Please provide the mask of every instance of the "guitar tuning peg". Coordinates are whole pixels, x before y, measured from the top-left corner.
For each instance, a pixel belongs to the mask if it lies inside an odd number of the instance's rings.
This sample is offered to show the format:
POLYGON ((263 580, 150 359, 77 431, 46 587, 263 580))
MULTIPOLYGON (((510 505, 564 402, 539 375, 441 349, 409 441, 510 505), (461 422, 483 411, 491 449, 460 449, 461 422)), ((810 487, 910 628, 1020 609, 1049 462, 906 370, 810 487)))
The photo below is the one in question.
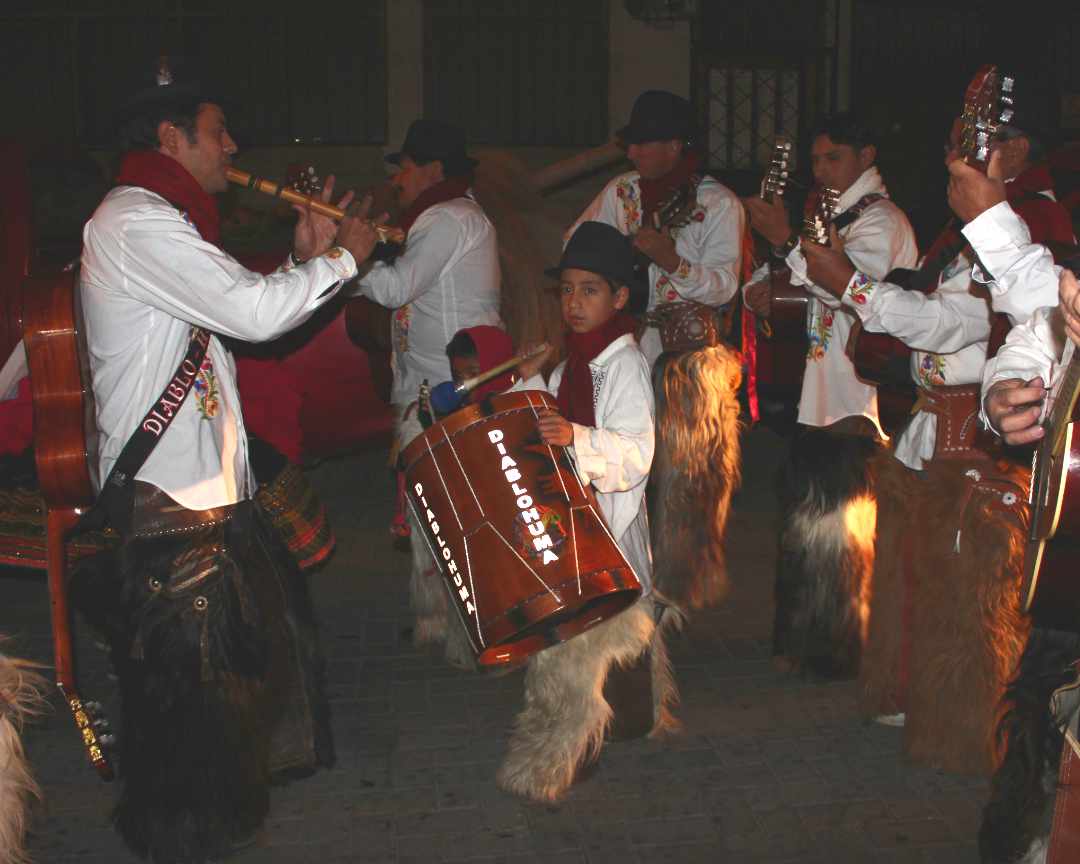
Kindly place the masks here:
POLYGON ((100 703, 96 701, 88 701, 84 703, 84 708, 90 712, 94 712, 101 711, 102 707, 100 703))
POLYGON ((99 741, 102 746, 107 747, 111 747, 115 745, 117 739, 115 735, 111 733, 106 733, 99 736, 99 741))
POLYGON ((1010 109, 1006 109, 1001 112, 1000 119, 1001 123, 1010 123, 1014 115, 1014 111, 1010 109))
POLYGON ((1004 76, 1001 80, 1001 88, 1004 93, 1011 93, 1014 87, 1014 77, 1004 76))

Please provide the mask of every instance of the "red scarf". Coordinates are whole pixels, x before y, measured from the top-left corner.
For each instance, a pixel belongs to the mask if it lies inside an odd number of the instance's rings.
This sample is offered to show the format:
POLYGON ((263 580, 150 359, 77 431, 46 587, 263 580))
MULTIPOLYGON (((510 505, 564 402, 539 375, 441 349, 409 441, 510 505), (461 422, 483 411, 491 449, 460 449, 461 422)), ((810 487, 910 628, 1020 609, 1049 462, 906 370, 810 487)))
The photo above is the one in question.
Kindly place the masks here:
POLYGON ((418 217, 431 206, 465 196, 470 184, 466 178, 453 177, 444 180, 430 187, 420 194, 416 200, 402 212, 398 220, 398 225, 407 234, 418 217))
POLYGON ((593 382, 589 363, 614 341, 627 333, 634 333, 638 325, 633 317, 620 311, 599 327, 586 333, 566 333, 568 355, 557 395, 557 402, 560 414, 569 421, 590 427, 596 427, 595 408, 593 398, 593 382))
POLYGON ((161 196, 174 206, 186 213, 204 240, 217 246, 220 242, 220 219, 216 201, 178 161, 155 150, 129 151, 123 158, 116 181, 118 185, 142 187, 161 196))
POLYGON ((679 163, 662 178, 647 179, 642 176, 639 180, 641 195, 642 225, 653 226, 653 215, 661 205, 667 202, 676 190, 685 187, 692 176, 696 173, 700 163, 700 155, 695 150, 684 153, 679 163))

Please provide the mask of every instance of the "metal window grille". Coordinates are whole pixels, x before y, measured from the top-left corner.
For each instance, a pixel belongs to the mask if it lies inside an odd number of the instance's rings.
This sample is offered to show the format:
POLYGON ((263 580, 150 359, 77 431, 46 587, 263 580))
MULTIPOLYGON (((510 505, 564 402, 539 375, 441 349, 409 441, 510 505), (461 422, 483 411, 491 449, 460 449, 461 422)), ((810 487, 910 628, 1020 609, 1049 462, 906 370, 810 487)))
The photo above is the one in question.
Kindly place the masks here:
POLYGON ((715 65, 707 67, 706 138, 710 166, 718 170, 747 170, 760 169, 768 165, 776 135, 782 133, 796 138, 799 129, 802 85, 800 69, 786 66, 715 65))

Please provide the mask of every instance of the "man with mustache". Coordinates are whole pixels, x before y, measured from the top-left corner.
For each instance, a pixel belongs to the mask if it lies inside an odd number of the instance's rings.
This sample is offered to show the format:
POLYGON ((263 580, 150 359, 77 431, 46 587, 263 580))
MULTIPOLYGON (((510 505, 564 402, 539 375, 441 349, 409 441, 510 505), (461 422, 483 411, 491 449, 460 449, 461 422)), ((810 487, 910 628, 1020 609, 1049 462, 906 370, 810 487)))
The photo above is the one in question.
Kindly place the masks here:
POLYGON ((257 503, 232 355, 220 337, 266 341, 293 329, 332 298, 374 248, 377 232, 363 218, 345 217, 340 224, 302 209, 289 261, 268 276, 249 271, 220 248, 220 220, 214 195, 227 187, 226 170, 236 149, 219 102, 195 82, 176 83, 163 65, 155 82, 129 100, 118 127, 124 155, 116 182, 85 226, 80 285, 99 436, 94 447, 102 491, 95 509, 123 540, 117 555, 92 560, 73 577, 73 599, 109 643, 122 697, 123 787, 113 819, 132 852, 158 863, 216 860, 252 843, 267 814, 270 779, 309 774, 334 760, 318 639, 305 580, 257 503))

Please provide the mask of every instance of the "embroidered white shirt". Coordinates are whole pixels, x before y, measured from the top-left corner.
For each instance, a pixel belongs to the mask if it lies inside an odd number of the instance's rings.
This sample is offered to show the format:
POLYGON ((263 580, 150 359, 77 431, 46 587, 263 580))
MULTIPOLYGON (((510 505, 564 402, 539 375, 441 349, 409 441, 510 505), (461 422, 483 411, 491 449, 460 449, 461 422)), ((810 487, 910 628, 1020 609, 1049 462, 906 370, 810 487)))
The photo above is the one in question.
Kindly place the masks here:
POLYGON ((976 253, 982 265, 974 267, 973 278, 987 285, 994 311, 1007 314, 1014 325, 1027 321, 1038 308, 1057 305, 1060 268, 1054 265, 1052 253, 1047 247, 1032 243, 1028 226, 1007 202, 1001 202, 978 215, 963 228, 963 233, 976 253))
POLYGON ((398 407, 415 401, 424 378, 433 386, 452 378, 445 347, 460 329, 481 325, 500 325, 500 275, 496 231, 481 207, 473 199, 464 197, 431 206, 421 213, 409 230, 403 253, 393 263, 377 262, 350 292, 361 294, 393 310, 392 333, 394 375, 391 400, 398 407))
MULTIPOLYGON (((937 289, 928 295, 885 282, 875 282, 859 272, 853 277, 842 299, 843 305, 855 312, 867 332, 890 334, 913 349, 910 368, 913 381, 921 387, 980 383, 991 326, 990 304, 970 291, 971 262, 961 253, 941 273, 937 289)), ((905 428, 896 445, 895 456, 909 467, 919 471, 932 456, 936 438, 936 416, 920 410, 905 428)))
MULTIPOLYGON (((740 277, 741 240, 746 216, 740 201, 728 188, 706 175, 697 187, 697 205, 688 225, 670 230, 682 263, 674 273, 668 273, 653 262, 649 267, 650 290, 648 308, 682 299, 718 306, 729 302, 737 290, 740 277)), ((625 235, 634 236, 641 226, 640 174, 632 171, 613 178, 564 235, 564 245, 582 221, 597 221, 612 225, 625 235)), ((660 338, 656 328, 647 328, 640 348, 651 364, 661 353, 660 338)))
MULTIPOLYGON (((596 428, 573 424, 574 437, 572 450, 581 480, 592 484, 601 510, 616 541, 647 593, 651 590, 652 563, 645 497, 645 491, 655 447, 655 407, 648 362, 640 350, 632 334, 625 334, 611 343, 589 364, 593 380, 596 428)), ((516 383, 512 390, 545 390, 556 396, 565 368, 565 361, 557 366, 546 384, 540 375, 516 383)))
MULTIPOLYGON (((217 247, 203 240, 188 218, 160 196, 139 187, 118 187, 108 193, 84 228, 80 282, 99 434, 99 482, 105 479, 130 436, 173 377, 187 349, 192 325, 247 341, 271 340, 301 323, 334 295, 341 281, 355 276, 356 266, 348 251, 336 249, 303 265, 265 276, 249 271, 217 247)), ((248 463, 246 440, 232 356, 215 335, 210 341, 206 359, 194 387, 136 477, 161 489, 186 508, 200 510, 235 503, 250 496, 254 488, 248 463)))
MULTIPOLYGON (((807 313, 808 352, 797 421, 806 425, 824 427, 850 416, 865 416, 876 426, 880 435, 885 438, 878 416, 876 388, 857 377, 846 349, 854 319, 851 313, 842 309, 840 301, 808 280, 800 245, 787 256, 792 285, 806 285, 810 296, 807 313)), ((867 206, 854 222, 839 231, 845 251, 857 270, 879 280, 896 267, 911 268, 917 263, 918 253, 914 233, 904 213, 886 197, 867 206)), ((887 195, 887 190, 876 168, 872 165, 839 197, 836 215, 841 215, 866 195, 875 193, 887 195)))
MULTIPOLYGON (((1028 320, 1016 325, 1009 331, 1004 344, 995 356, 987 361, 983 375, 980 415, 984 423, 996 433, 1000 434, 989 422, 984 410, 986 394, 995 382, 1011 379, 1018 379, 1025 382, 1041 376, 1044 386, 1053 390, 1060 380, 1062 367, 1070 362, 1075 348, 1074 343, 1061 331, 1057 333, 1051 323, 1051 315, 1057 307, 1056 301, 1054 305, 1035 310, 1028 320)), ((1050 403, 1049 399, 1044 402, 1042 416, 1044 418, 1050 403)))

